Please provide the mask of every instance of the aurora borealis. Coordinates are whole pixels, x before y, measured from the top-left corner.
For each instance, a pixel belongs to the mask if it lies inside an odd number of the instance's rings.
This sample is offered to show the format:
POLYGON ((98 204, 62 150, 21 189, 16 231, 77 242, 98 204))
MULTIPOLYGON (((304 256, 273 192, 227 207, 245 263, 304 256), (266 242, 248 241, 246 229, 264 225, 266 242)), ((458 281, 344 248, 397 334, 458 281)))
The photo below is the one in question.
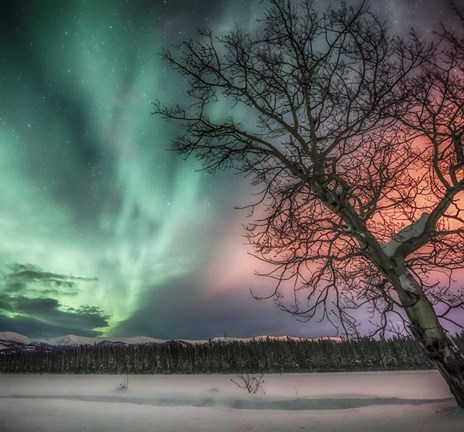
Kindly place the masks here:
MULTIPOLYGON (((164 338, 206 338, 225 335, 249 337, 261 334, 323 336, 332 330, 324 324, 303 324, 275 308, 272 301, 256 302, 249 292, 270 282, 253 276, 253 269, 259 265, 242 246, 241 227, 246 213, 234 210, 233 206, 248 201, 248 183, 232 173, 206 174, 193 158, 186 161, 168 149, 176 126, 151 115, 151 101, 158 99, 171 104, 184 98, 183 83, 158 55, 162 47, 195 35, 196 28, 207 27, 220 34, 236 24, 252 32, 261 4, 252 0, 158 0, 104 1, 0 0, 0 331, 15 331, 33 337, 51 337, 64 334, 133 336, 142 335, 164 338)), ((451 12, 433 0, 392 0, 373 5, 373 10, 388 19, 393 32, 404 32, 412 25, 429 32, 451 12)))

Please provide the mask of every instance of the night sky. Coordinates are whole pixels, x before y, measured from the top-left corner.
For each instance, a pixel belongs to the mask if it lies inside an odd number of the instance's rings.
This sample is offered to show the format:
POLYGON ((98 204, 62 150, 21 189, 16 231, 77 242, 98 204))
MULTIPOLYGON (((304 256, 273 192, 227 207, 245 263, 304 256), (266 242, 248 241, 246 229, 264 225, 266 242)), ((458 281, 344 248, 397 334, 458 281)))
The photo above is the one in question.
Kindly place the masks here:
MULTIPOLYGON (((168 149, 177 127, 151 115, 151 102, 157 99, 169 103, 185 101, 184 84, 159 56, 160 49, 183 39, 195 37, 196 28, 208 28, 221 35, 237 25, 252 32, 262 6, 257 0, 156 0, 106 1, 50 0, 0 1, 0 331, 15 331, 29 336, 46 338, 71 333, 87 336, 149 336, 161 338, 208 338, 218 336, 290 335, 312 337, 332 335, 335 331, 325 323, 302 323, 276 308, 272 301, 253 300, 249 290, 264 290, 273 282, 253 276, 260 263, 246 253, 241 225, 246 221, 246 212, 234 210, 234 206, 249 202, 250 189, 247 182, 234 173, 206 174, 194 159, 185 160, 168 149)), ((393 33, 406 33, 411 25, 430 35, 441 19, 449 25, 453 17, 446 0, 385 0, 372 2, 372 10, 387 20, 393 33)), ((321 8, 337 2, 325 0, 316 2, 321 8)))

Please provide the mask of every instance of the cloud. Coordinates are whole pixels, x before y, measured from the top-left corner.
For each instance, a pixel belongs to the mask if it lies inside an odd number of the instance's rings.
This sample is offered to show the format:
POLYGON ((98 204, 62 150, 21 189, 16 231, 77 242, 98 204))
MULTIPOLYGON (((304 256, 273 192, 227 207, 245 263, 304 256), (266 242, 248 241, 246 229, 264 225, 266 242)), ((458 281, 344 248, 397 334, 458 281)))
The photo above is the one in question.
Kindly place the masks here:
POLYGON ((61 323, 49 322, 43 322, 35 317, 27 316, 21 316, 9 317, 0 315, 0 329, 5 329, 25 335, 31 338, 46 339, 52 338, 68 334, 77 334, 81 336, 95 337, 101 335, 102 332, 88 328, 86 324, 82 326, 66 326, 61 323))
POLYGON ((69 333, 94 336, 102 333, 94 329, 107 327, 109 318, 99 307, 88 305, 82 305, 71 307, 64 304, 58 297, 65 296, 75 296, 79 292, 78 283, 96 280, 92 278, 65 275, 44 271, 38 267, 30 264, 11 264, 0 270, 0 325, 0 329, 19 332, 31 337, 54 337, 69 333))
POLYGON ((108 326, 108 318, 99 308, 91 306, 84 305, 77 308, 69 308, 62 305, 58 300, 50 298, 30 298, 22 296, 18 297, 12 297, 1 293, 0 298, 0 328, 21 333, 31 337, 53 337, 71 333, 76 333, 80 335, 96 335, 102 333, 93 329, 108 326))
POLYGON ((44 271, 37 266, 30 264, 21 264, 15 263, 9 264, 0 269, 0 280, 3 279, 3 283, 0 287, 3 291, 18 295, 22 293, 35 291, 35 296, 39 297, 43 296, 64 295, 72 296, 78 293, 77 283, 81 282, 94 281, 98 279, 66 275, 44 271))
POLYGON ((22 281, 26 282, 30 281, 48 283, 58 286, 63 286, 67 287, 74 286, 76 281, 94 281, 98 279, 94 278, 82 277, 54 273, 43 271, 37 266, 30 264, 22 264, 14 263, 6 266, 12 270, 12 272, 6 276, 15 281, 22 281))

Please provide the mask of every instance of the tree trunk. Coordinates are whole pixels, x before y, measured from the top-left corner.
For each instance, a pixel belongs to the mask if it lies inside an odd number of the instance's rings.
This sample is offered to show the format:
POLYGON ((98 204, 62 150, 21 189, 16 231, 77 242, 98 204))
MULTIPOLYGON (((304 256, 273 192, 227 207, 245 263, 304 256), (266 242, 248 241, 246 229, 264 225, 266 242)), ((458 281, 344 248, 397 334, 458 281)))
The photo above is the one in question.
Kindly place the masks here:
POLYGON ((416 338, 425 350, 428 357, 440 373, 448 385, 458 405, 464 409, 464 357, 458 348, 446 334, 443 329, 430 302, 422 292, 417 302, 413 305, 406 308, 411 324, 411 330, 416 338))

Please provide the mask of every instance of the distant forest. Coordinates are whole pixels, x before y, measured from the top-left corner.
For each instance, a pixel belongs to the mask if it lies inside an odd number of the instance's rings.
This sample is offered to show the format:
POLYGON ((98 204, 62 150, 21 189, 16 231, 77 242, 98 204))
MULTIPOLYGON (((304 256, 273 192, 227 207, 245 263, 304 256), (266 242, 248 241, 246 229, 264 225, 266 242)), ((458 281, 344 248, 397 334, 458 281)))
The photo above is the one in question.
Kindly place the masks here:
MULTIPOLYGON (((262 340, 245 343, 241 342, 233 342, 225 344, 211 343, 203 345, 190 345, 175 341, 160 345, 153 344, 139 345, 78 346, 49 350, 38 350, 31 352, 0 352, 0 373, 64 373, 87 374, 194 374, 217 373, 275 373, 400 370, 431 369, 432 365, 425 356, 420 346, 411 337, 383 340, 361 339, 336 342, 329 340, 310 341, 280 340, 262 340)), ((464 332, 454 338, 455 343, 464 351, 464 332)))

